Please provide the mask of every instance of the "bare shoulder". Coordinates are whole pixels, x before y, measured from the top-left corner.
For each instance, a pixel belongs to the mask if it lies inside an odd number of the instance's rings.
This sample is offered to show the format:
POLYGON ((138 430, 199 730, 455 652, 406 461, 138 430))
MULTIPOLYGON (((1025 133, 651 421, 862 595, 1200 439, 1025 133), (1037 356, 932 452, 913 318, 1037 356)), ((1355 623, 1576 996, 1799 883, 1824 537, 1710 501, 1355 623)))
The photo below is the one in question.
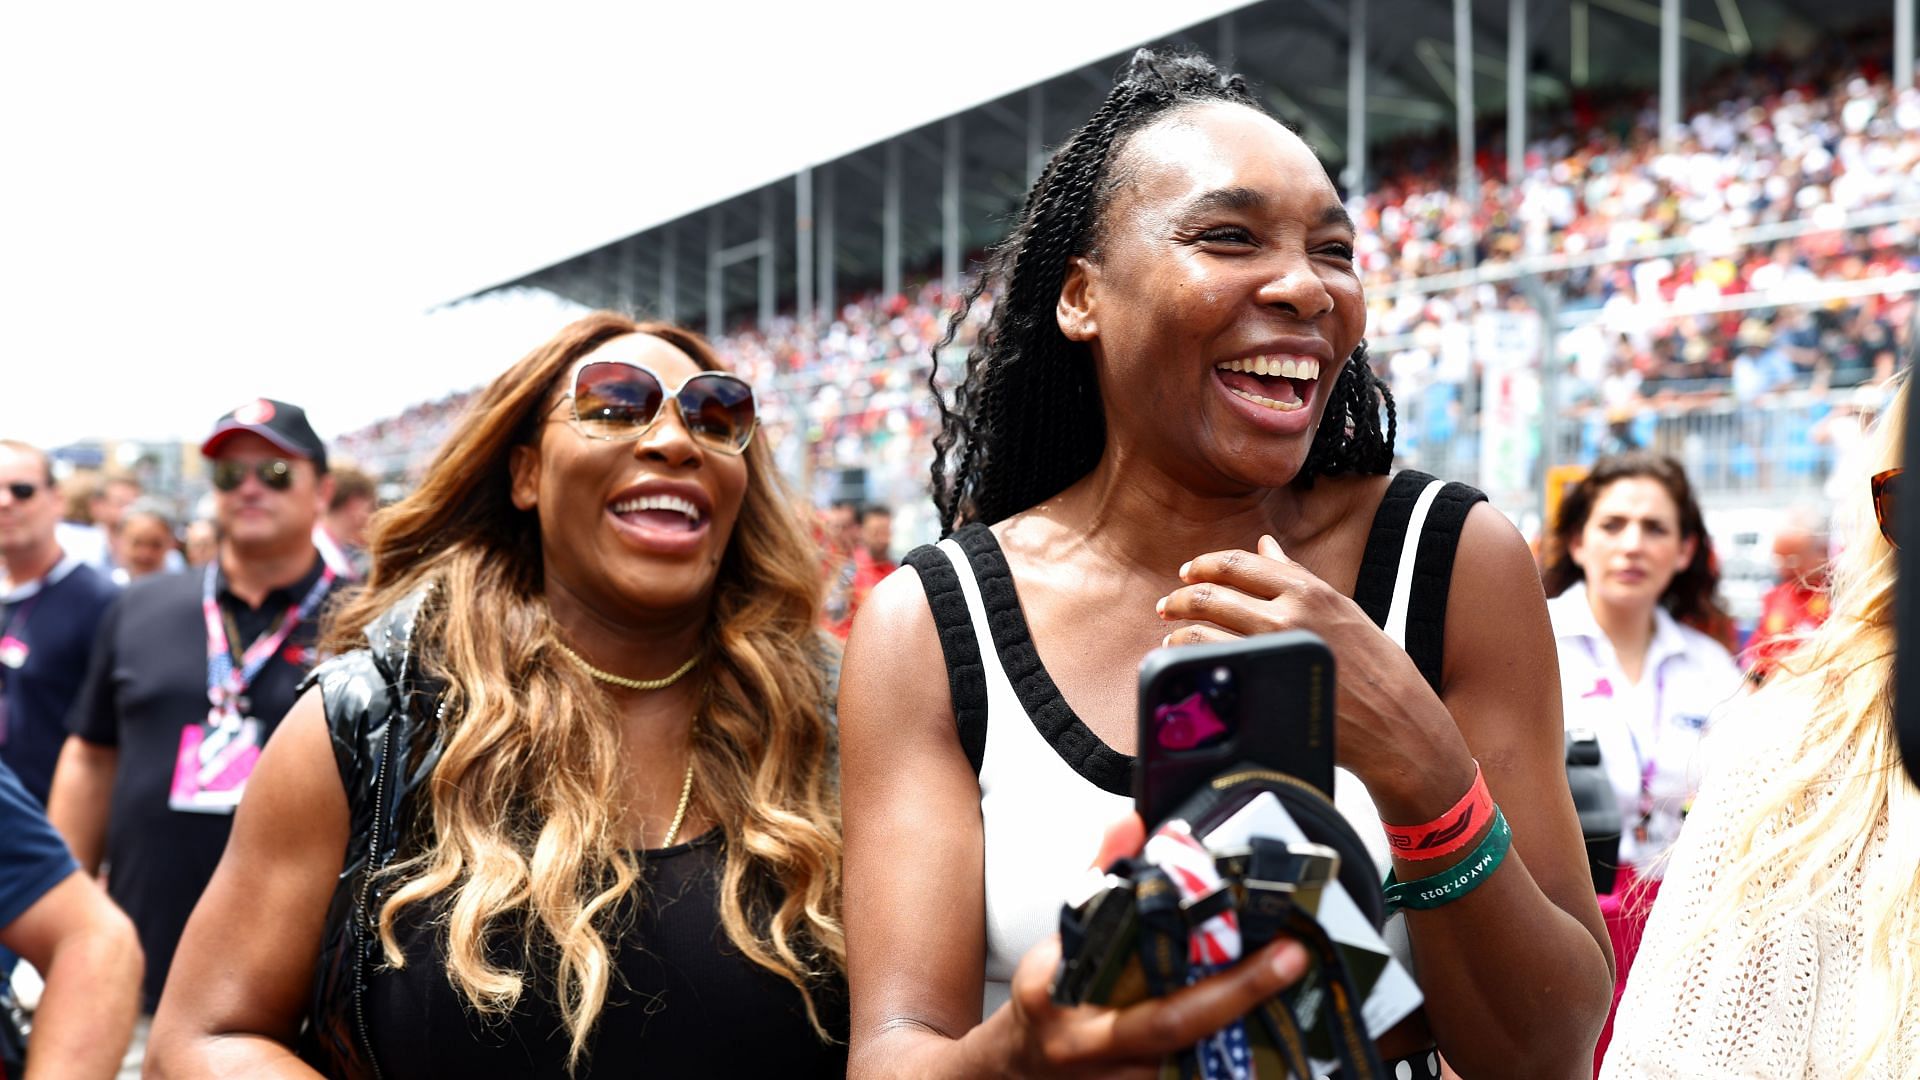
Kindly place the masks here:
POLYGON ((1480 501, 1471 508, 1463 524, 1455 560, 1452 581, 1454 588, 1504 584, 1503 594, 1514 594, 1506 598, 1529 608, 1538 605, 1544 611, 1545 598, 1540 584, 1538 568, 1528 543, 1510 520, 1489 502, 1480 501))
POLYGON ((322 847, 331 848, 336 838, 343 848, 348 829, 349 807, 333 748, 320 688, 314 686, 301 696, 273 732, 248 783, 247 795, 235 820, 236 831, 246 824, 256 831, 262 827, 281 841, 295 834, 313 837, 322 847))
POLYGON ((953 713, 945 670, 944 650, 923 579, 915 566, 906 563, 876 586, 859 609, 845 649, 841 677, 840 711, 843 739, 858 740, 863 720, 884 718, 888 727, 903 723, 943 725, 949 734, 953 729, 953 713))
POLYGON ((1513 524, 1490 503, 1474 504, 1463 525, 1452 571, 1445 622, 1444 696, 1450 701, 1469 696, 1480 704, 1462 724, 1464 730, 1514 722, 1559 736, 1559 697, 1557 653, 1539 573, 1529 546, 1513 524))

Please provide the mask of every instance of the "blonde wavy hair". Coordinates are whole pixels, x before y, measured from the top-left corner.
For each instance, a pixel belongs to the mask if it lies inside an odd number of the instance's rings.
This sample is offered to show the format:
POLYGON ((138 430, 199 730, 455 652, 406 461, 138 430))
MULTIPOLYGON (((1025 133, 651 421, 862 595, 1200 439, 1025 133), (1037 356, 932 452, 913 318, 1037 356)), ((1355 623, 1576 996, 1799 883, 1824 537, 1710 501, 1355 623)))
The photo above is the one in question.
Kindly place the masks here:
MULTIPOLYGON (((571 1036, 569 1068, 577 1066, 608 995, 614 967, 610 943, 629 922, 618 913, 641 879, 637 857, 626 848, 630 780, 610 698, 562 654, 545 601, 538 516, 511 503, 509 458, 515 447, 535 440, 557 384, 578 358, 616 337, 643 332, 666 340, 707 370, 723 366, 703 339, 683 329, 602 312, 572 323, 485 388, 441 449, 415 493, 377 516, 371 526, 372 576, 329 621, 328 643, 335 651, 363 647, 365 627, 416 588, 434 588, 414 637, 423 669, 444 682, 440 758, 425 785, 421 821, 401 860, 386 871, 377 925, 388 964, 406 965, 394 931, 399 912, 440 897, 450 980, 483 1017, 509 1014, 536 977, 559 1009, 571 1036), (514 969, 490 962, 486 946, 503 932, 517 933, 523 964, 514 969)), ((814 999, 821 982, 844 971, 840 875, 841 832, 829 692, 830 649, 817 630, 822 588, 818 556, 761 441, 747 450, 749 485, 715 583, 701 672, 708 688, 692 733, 697 807, 724 829, 725 861, 719 889, 721 925, 741 954, 800 989, 815 1030, 826 1038, 814 999)))
POLYGON ((1699 936, 1733 927, 1752 937, 1805 918, 1826 899, 1857 880, 1866 930, 1861 946, 1881 992, 1865 994, 1851 1004, 1860 1025, 1874 1037, 1848 1074, 1860 1073, 1877 1054, 1896 1046, 1913 1055, 1920 1042, 1920 791, 1908 780, 1901 763, 1891 695, 1896 648, 1894 610, 1898 555, 1875 526, 1866 476, 1900 464, 1910 383, 1903 383, 1861 454, 1867 469, 1851 468, 1854 494, 1838 508, 1836 533, 1850 538, 1831 575, 1831 616, 1803 639, 1759 692, 1806 716, 1776 769, 1731 825, 1726 865, 1707 900, 1699 936))

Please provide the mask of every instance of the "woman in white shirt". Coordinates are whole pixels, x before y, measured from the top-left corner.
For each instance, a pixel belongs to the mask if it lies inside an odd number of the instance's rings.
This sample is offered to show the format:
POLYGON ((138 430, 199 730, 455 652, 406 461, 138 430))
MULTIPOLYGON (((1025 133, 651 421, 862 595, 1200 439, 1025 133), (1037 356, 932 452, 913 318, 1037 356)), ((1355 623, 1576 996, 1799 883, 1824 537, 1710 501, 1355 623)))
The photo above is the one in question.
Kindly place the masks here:
POLYGON ((1909 1080, 1920 1073, 1920 791, 1902 773, 1889 689, 1896 655, 1894 605, 1897 565, 1891 514, 1908 389, 1902 389, 1867 452, 1866 468, 1850 470, 1840 521, 1856 520, 1831 578, 1832 616, 1780 664, 1761 691, 1739 701, 1713 737, 1715 763, 1668 868, 1665 887, 1646 929, 1644 954, 1619 1009, 1618 1036, 1606 1061, 1605 1080, 1694 1077, 1793 1078, 1838 1076, 1909 1080))
MULTIPOLYGON (((1701 743, 1711 711, 1739 690, 1741 673, 1726 648, 1700 629, 1724 618, 1715 599, 1718 577, 1702 515, 1683 470, 1674 460, 1646 452, 1603 457, 1563 501, 1548 543, 1544 584, 1558 651, 1567 730, 1592 732, 1622 813, 1620 867, 1613 892, 1599 897, 1617 959, 1616 1003, 1639 943, 1645 915, 1659 886, 1657 856, 1673 843, 1702 776, 1701 743)), ((1612 1033, 1603 1029, 1594 1060, 1598 1063, 1612 1033)))

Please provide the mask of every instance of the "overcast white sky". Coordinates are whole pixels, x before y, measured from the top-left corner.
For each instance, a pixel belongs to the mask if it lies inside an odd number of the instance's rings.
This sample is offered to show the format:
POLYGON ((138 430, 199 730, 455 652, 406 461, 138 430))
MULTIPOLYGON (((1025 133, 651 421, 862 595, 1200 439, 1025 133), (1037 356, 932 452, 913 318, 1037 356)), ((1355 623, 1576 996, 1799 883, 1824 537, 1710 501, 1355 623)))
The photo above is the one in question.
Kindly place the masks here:
POLYGON ((198 438, 227 407, 260 394, 303 403, 326 436, 493 375, 565 321, 558 305, 426 313, 436 305, 1132 44, 1241 5, 1245 0, 927 0, 841 3, 332 3, 320 5, 151 3, 9 5, 0 28, 0 435, 53 446, 84 438, 198 438))

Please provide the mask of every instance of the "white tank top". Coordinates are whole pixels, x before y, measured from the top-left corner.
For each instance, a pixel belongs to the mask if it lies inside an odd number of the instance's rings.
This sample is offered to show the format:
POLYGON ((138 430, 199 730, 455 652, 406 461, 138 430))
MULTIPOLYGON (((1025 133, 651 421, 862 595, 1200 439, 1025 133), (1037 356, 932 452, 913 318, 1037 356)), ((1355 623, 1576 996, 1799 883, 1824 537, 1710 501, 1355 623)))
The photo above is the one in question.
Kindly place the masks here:
MULTIPOLYGON (((988 528, 976 524, 908 557, 925 586, 942 641, 960 740, 978 774, 983 835, 986 957, 983 1018, 1008 998, 1011 978, 1023 954, 1057 928, 1061 905, 1087 882, 1104 829, 1131 813, 1131 757, 1110 749, 1072 712, 1039 659, 1003 554, 988 528)), ((1447 531, 1438 618, 1413 619, 1416 628, 1443 623, 1445 586, 1461 521, 1480 493, 1410 472, 1398 476, 1376 519, 1355 596, 1370 610, 1396 642, 1406 647, 1410 613, 1422 609, 1415 564, 1431 554, 1422 542, 1434 502, 1443 491, 1453 496, 1444 514, 1447 531)), ((1390 864, 1386 835, 1364 786, 1345 769, 1336 770, 1335 802, 1382 869, 1390 864)), ((1401 918, 1393 919, 1385 936, 1411 972, 1412 966, 1401 918)), ((1429 680, 1437 681, 1437 642, 1429 680)))

